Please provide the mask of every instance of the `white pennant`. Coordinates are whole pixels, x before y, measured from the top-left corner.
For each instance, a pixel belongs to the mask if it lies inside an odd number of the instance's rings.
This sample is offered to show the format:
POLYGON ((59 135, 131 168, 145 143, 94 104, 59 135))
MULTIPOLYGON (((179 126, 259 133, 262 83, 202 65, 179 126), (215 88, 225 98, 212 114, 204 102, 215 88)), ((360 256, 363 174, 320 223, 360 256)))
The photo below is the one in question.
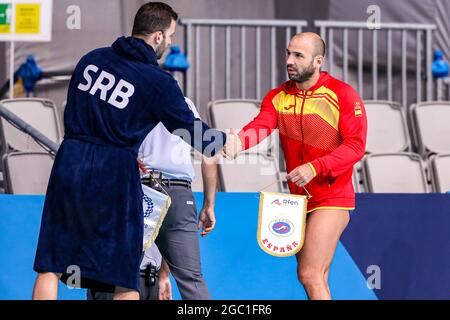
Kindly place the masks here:
POLYGON ((281 257, 286 257, 291 256, 299 252, 303 245, 305 236, 307 201, 307 196, 294 195, 281 193, 260 192, 260 200, 257 237, 258 243, 262 250, 271 255, 281 257))

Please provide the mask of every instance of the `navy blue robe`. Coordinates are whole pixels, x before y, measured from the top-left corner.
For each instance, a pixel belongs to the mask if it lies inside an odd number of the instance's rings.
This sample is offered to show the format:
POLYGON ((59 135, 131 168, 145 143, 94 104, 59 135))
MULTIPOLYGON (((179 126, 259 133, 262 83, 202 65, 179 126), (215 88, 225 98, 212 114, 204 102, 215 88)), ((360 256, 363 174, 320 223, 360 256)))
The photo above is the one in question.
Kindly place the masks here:
MULTIPOLYGON (((142 192, 137 161, 138 149, 147 134, 161 121, 168 130, 185 129, 193 136, 195 131, 203 133, 210 128, 205 123, 194 125, 195 118, 185 102, 183 94, 172 76, 159 68, 154 50, 141 39, 121 37, 111 47, 94 50, 83 57, 76 67, 69 86, 67 104, 64 116, 65 137, 55 159, 46 195, 34 267, 34 271, 61 273, 63 280, 72 275, 74 265, 81 271, 81 287, 112 291, 115 286, 139 290, 139 271, 143 231, 142 192)), ((212 131, 218 138, 211 141, 203 140, 199 143, 189 142, 200 151, 213 154, 224 145, 226 137, 222 132, 212 131)))

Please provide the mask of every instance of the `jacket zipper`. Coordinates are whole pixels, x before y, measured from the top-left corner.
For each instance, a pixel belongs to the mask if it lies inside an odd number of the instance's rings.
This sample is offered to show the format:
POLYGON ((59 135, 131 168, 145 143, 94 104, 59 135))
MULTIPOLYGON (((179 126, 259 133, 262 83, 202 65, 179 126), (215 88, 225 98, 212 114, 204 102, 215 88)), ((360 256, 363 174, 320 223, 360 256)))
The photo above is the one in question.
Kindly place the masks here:
MULTIPOLYGON (((302 142, 302 163, 304 160, 304 133, 303 122, 303 118, 304 106, 306 98, 306 95, 303 95, 302 100, 301 110, 300 117, 301 134, 302 142)), ((301 98, 301 95, 300 96, 301 98)))

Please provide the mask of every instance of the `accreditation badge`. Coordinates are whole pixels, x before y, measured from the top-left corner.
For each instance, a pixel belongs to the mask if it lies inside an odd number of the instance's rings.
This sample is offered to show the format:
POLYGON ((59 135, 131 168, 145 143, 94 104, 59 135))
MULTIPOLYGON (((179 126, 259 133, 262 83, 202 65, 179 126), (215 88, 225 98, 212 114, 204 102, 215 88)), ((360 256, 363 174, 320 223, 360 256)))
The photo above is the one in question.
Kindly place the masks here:
POLYGON ((143 248, 144 251, 152 246, 158 234, 163 221, 166 215, 171 204, 171 198, 167 195, 157 191, 147 186, 142 184, 142 188, 144 193, 143 200, 144 227, 143 248))
POLYGON ((266 192, 261 192, 260 195, 257 241, 262 250, 271 255, 279 257, 286 257, 291 256, 299 252, 303 245, 305 236, 307 201, 307 196, 293 195, 289 194, 266 192))

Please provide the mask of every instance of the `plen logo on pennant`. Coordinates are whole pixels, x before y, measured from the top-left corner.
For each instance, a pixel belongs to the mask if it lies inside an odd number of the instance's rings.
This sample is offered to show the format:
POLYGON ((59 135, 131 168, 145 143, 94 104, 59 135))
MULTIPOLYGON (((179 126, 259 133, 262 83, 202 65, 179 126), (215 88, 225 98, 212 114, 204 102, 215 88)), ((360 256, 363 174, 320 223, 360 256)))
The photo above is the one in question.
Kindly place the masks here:
POLYGON ((291 256, 299 252, 303 246, 305 234, 306 220, 307 197, 303 196, 287 194, 267 192, 261 192, 260 201, 257 240, 262 250, 271 255, 281 257, 286 257, 291 256))
POLYGON ((273 222, 272 222, 270 226, 270 230, 277 236, 287 236, 291 235, 294 230, 294 226, 293 225, 289 220, 278 219, 273 222))

